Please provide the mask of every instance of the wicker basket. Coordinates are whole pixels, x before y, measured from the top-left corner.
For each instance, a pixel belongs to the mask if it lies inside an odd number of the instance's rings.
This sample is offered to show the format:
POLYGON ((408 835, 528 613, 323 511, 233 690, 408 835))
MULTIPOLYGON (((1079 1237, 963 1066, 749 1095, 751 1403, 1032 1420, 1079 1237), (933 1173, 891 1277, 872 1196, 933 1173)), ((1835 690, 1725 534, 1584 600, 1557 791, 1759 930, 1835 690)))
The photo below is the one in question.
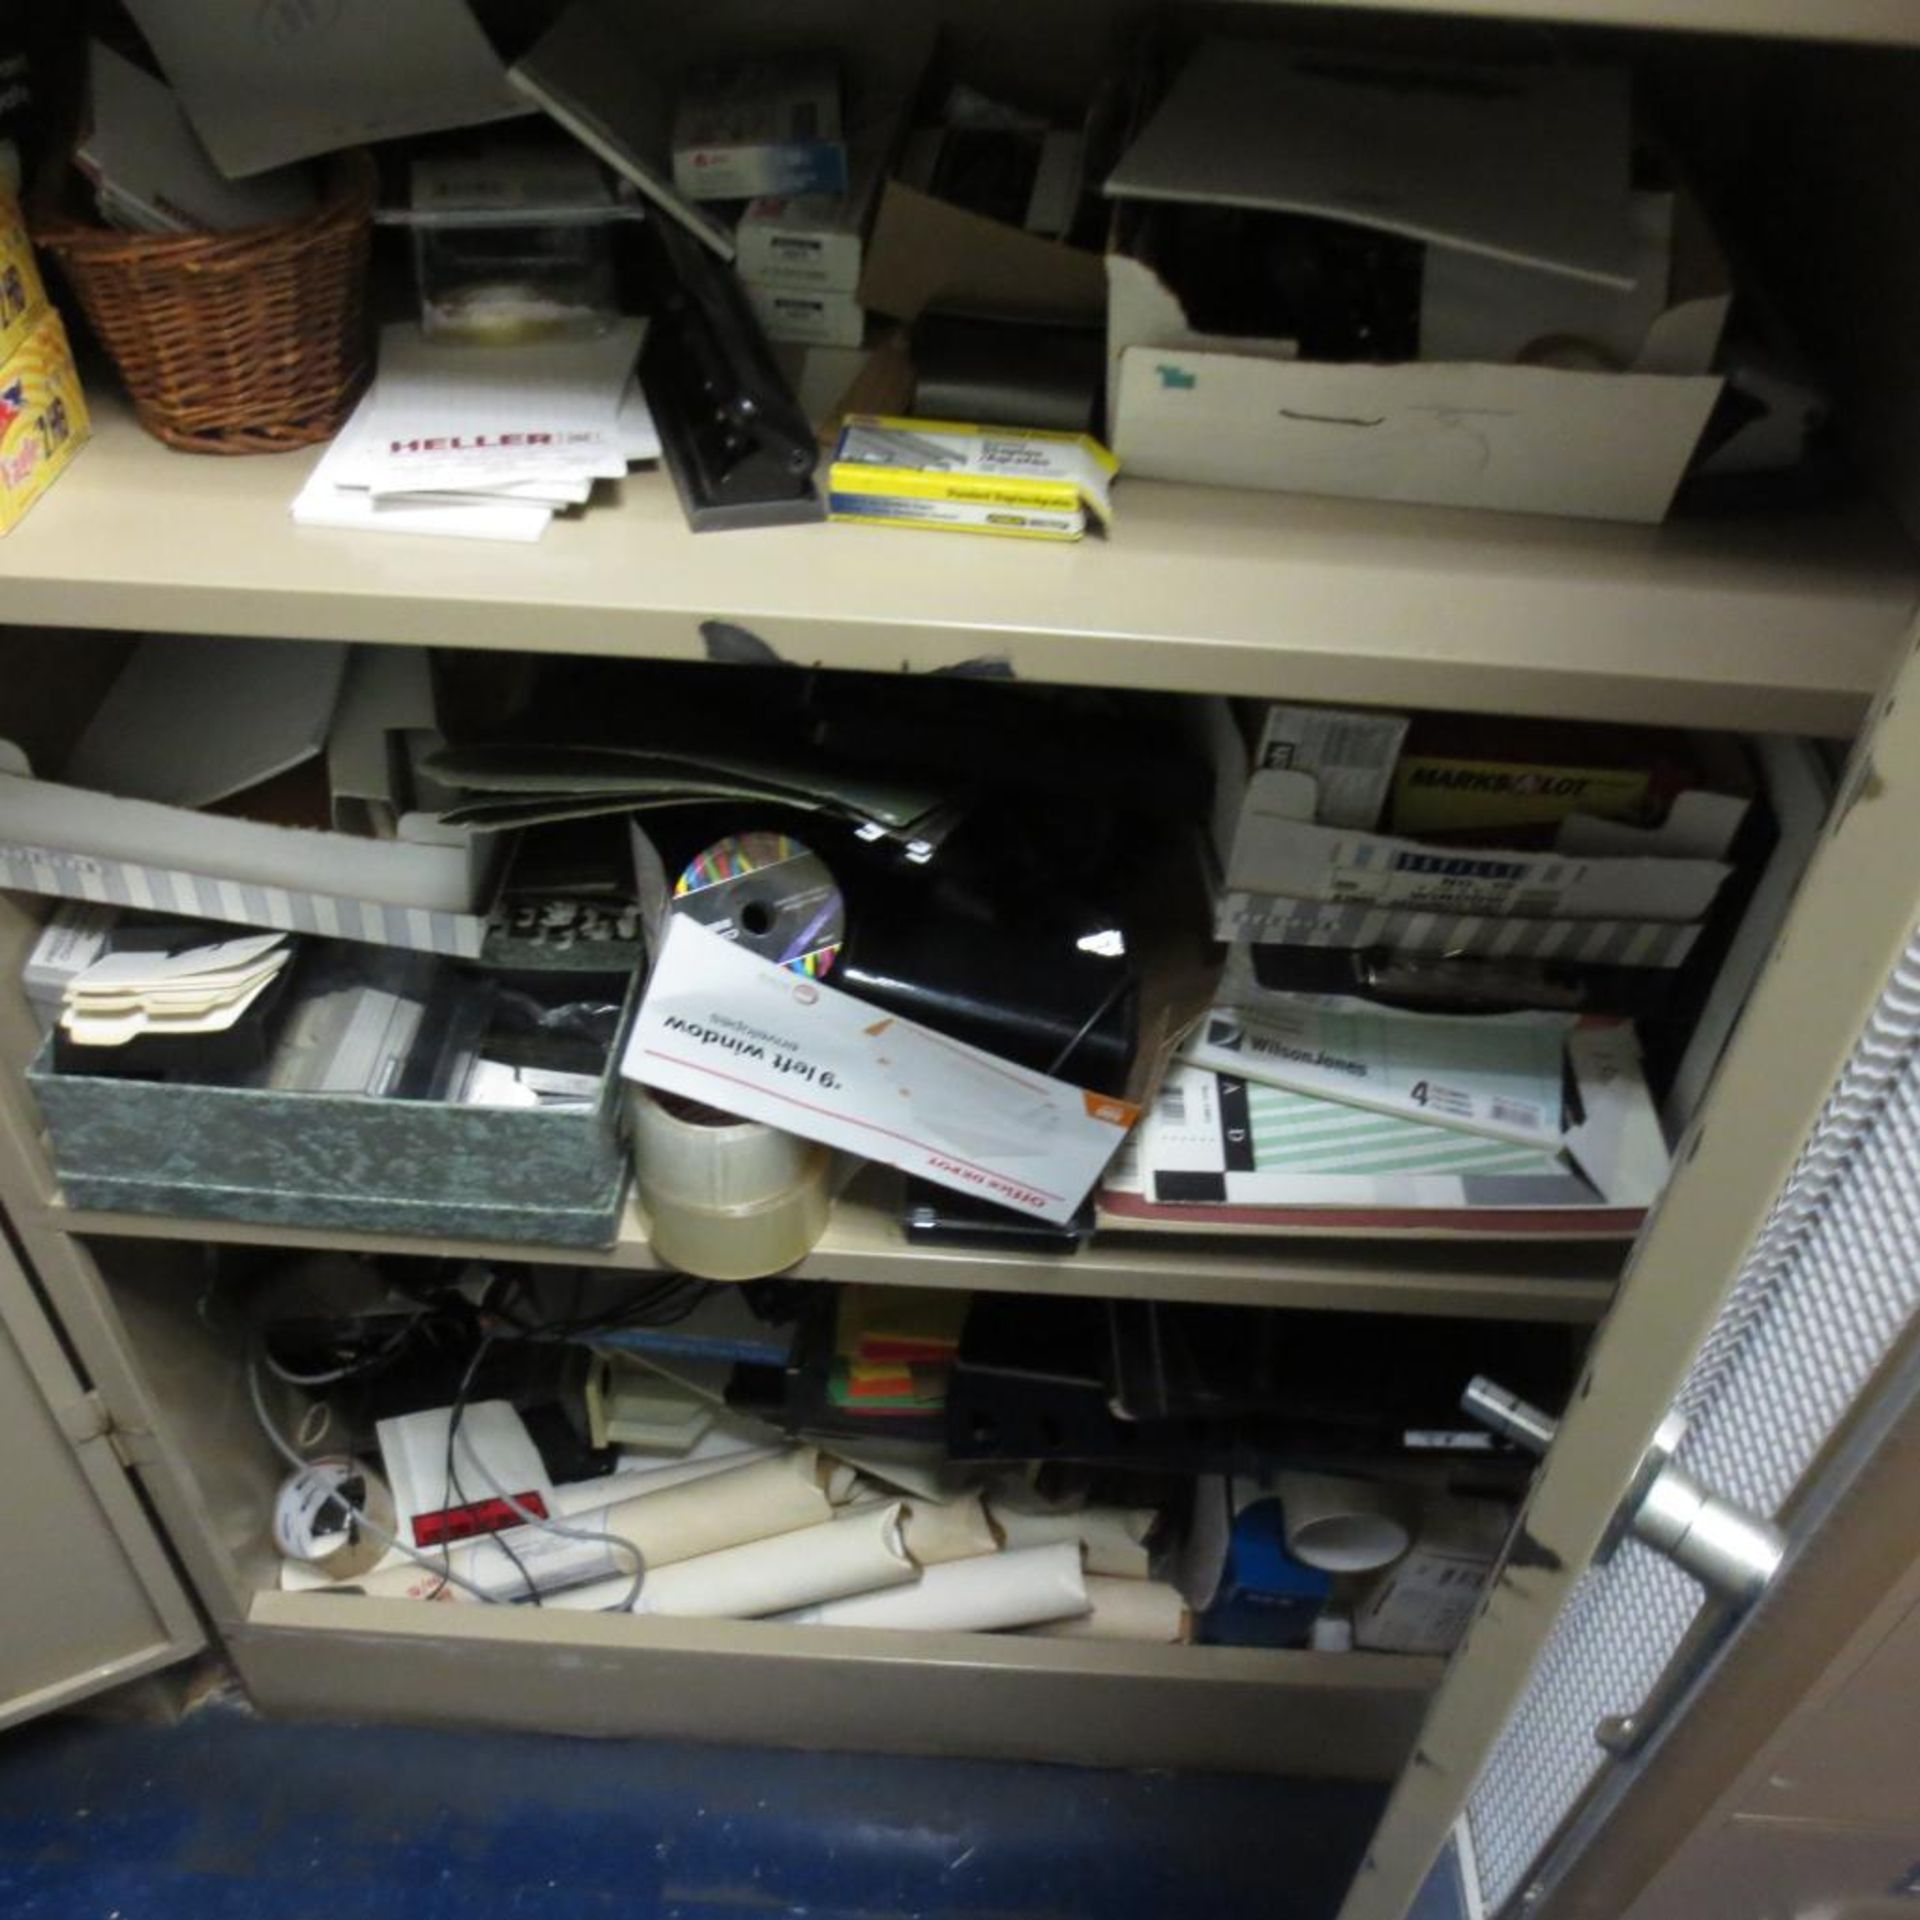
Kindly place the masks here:
POLYGON ((33 238, 58 259, 90 323, 111 356, 147 431, 181 450, 229 454, 283 451, 325 440, 338 431, 367 380, 369 361, 366 289, 376 175, 370 155, 355 151, 331 162, 323 204, 294 222, 233 232, 174 234, 125 233, 90 222, 55 201, 34 206, 33 238))

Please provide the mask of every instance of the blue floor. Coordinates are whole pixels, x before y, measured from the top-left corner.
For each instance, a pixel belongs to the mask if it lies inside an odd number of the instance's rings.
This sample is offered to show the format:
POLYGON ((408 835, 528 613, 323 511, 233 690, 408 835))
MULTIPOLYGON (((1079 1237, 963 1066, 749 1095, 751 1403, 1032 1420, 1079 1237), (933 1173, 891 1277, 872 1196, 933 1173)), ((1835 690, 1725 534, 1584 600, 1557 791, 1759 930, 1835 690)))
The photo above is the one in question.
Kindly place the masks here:
POLYGON ((216 1707, 169 1728, 57 1719, 0 1736, 0 1915, 16 1920, 594 1920, 759 1920, 780 1915, 855 1920, 1331 1920, 1380 1803, 1373 1788, 1228 1777, 1125 1774, 954 1761, 881 1759, 392 1728, 318 1728, 266 1723, 216 1707))

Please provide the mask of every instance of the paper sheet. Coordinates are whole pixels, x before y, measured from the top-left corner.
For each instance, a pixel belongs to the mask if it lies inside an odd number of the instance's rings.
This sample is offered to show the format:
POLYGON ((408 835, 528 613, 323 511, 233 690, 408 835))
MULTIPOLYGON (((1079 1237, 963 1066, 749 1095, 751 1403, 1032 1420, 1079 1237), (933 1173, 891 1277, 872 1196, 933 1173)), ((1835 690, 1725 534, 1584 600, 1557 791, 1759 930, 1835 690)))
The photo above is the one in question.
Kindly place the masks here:
POLYGON ((1174 1586, 1149 1580, 1107 1577, 1089 1573, 1084 1584, 1092 1610, 1086 1614, 1025 1629, 1038 1636, 1163 1644, 1183 1643, 1191 1638, 1192 1620, 1184 1596, 1174 1586))
POLYGON ((1082 1548, 1085 1567, 1090 1574, 1144 1581, 1150 1573, 1150 1557, 1146 1542, 1159 1518, 1156 1509, 1091 1506, 1074 1511, 1053 1510, 996 1497, 988 1511, 1010 1549, 1069 1541, 1082 1548))
POLYGON ((99 706, 62 770, 64 782, 100 792, 176 806, 205 808, 303 764, 321 753, 343 682, 350 650, 345 644, 169 635, 141 641, 99 706))
POLYGON ((413 322, 384 327, 368 417, 356 420, 351 449, 331 476, 336 485, 363 486, 379 497, 438 491, 491 493, 499 487, 625 476, 631 445, 640 441, 641 430, 630 400, 633 372, 647 330, 644 319, 623 319, 594 339, 538 341, 487 349, 427 340, 413 322))
POLYGON ((787 1624, 932 1631, 999 1631, 1087 1613, 1090 1604, 1077 1546, 1059 1542, 927 1567, 916 1584, 800 1609, 777 1616, 787 1624))
POLYGON ((128 0, 130 10, 216 164, 231 178, 243 178, 282 164, 373 141, 478 124, 527 113, 528 105, 508 84, 500 61, 463 0, 252 0, 128 0))
POLYGON ((1631 1231, 1664 1185, 1669 1164, 1665 1141, 1644 1080, 1631 1023, 1598 1021, 1575 1028, 1566 1045, 1584 1119, 1567 1131, 1564 1154, 1550 1155, 1450 1129, 1427 1127, 1278 1091, 1175 1062, 1147 1120, 1109 1174, 1102 1203, 1114 1216, 1187 1226, 1217 1223, 1236 1228, 1298 1227, 1340 1212, 1343 1226, 1420 1227, 1428 1231, 1613 1234, 1631 1231))
POLYGON ((1106 184, 1109 195, 1273 208, 1345 221, 1627 286, 1637 266, 1629 209, 1631 121, 1626 70, 1592 66, 1472 68, 1306 53, 1285 44, 1216 39, 1202 44, 1106 184))

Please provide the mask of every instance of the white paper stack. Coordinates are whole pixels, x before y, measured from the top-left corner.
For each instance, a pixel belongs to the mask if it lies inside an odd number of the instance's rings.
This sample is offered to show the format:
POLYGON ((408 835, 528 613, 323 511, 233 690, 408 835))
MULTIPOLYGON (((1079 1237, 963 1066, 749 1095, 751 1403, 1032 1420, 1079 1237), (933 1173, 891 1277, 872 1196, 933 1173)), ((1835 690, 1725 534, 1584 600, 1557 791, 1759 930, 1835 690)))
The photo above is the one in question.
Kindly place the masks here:
POLYGON ((659 458, 660 444, 634 370, 646 329, 642 320, 622 320, 601 337, 488 347, 429 342, 412 323, 383 330, 378 378, 292 505, 300 524, 521 541, 537 540, 557 510, 586 506, 597 481, 623 478, 631 464, 659 458))

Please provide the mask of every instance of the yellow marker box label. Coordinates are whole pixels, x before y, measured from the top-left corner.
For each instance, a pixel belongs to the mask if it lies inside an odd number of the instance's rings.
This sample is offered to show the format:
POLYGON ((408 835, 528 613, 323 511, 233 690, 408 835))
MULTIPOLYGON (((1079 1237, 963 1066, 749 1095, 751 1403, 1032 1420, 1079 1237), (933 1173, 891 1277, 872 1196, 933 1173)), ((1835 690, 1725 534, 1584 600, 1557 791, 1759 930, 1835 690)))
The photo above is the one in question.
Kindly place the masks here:
POLYGON ((1648 806, 1653 777, 1649 770, 1483 761, 1404 753, 1395 771, 1393 791, 1393 831, 1412 835, 1499 831, 1560 823, 1575 812, 1628 822, 1638 819, 1648 806))

